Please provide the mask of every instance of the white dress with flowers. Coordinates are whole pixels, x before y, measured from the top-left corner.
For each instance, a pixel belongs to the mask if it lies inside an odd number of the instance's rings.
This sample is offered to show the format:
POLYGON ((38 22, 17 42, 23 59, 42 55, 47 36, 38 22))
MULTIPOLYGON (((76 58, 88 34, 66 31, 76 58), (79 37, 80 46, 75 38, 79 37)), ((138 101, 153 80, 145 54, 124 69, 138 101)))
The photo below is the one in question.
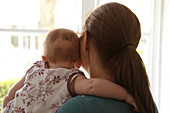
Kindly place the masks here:
POLYGON ((70 93, 70 84, 73 79, 78 75, 83 75, 83 73, 79 70, 78 69, 73 67, 72 69, 61 68, 55 69, 48 69, 48 66, 46 62, 41 61, 37 61, 27 72, 27 73, 24 86, 19 90, 17 91, 15 95, 15 99, 11 100, 3 110, 2 113, 55 113, 61 106, 63 104, 74 95, 70 93))

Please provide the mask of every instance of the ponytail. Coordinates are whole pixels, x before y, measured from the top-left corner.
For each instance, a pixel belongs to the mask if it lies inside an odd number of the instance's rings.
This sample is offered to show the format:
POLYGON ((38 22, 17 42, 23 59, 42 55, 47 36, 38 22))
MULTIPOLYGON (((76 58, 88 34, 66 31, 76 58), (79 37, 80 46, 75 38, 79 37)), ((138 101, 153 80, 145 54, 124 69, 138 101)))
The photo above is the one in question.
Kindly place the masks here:
POLYGON ((115 57, 113 66, 113 72, 115 76, 115 82, 120 85, 124 87, 133 95, 136 100, 136 102, 140 112, 143 113, 156 113, 155 108, 152 96, 150 90, 149 86, 149 82, 145 67, 143 62, 140 56, 137 52, 135 48, 133 46, 129 46, 125 48, 119 53, 117 55, 118 58, 115 57), (123 58, 120 58, 121 57, 123 58))

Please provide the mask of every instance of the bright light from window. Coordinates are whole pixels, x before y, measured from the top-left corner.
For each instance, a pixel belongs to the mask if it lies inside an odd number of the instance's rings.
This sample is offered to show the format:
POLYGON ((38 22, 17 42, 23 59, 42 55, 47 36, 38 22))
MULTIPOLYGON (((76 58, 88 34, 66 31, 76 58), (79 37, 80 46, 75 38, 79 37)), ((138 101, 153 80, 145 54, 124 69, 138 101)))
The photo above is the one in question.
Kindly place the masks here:
POLYGON ((40 19, 40 0, 1 0, 0 3, 0 12, 1 16, 0 21, 0 28, 12 28, 14 27, 22 29, 26 27, 27 28, 37 28, 39 17, 40 19))
POLYGON ((78 26, 81 26, 81 0, 50 0, 52 1, 46 0, 0 0, 0 12, 1 16, 0 21, 0 36, 1 34, 0 49, 1 53, 0 54, 0 76, 1 74, 0 80, 7 79, 20 78, 25 75, 26 70, 31 66, 34 61, 40 60, 43 53, 42 51, 43 42, 47 32, 42 31, 43 28, 47 31, 56 28, 66 28, 71 29, 78 33, 82 29, 78 26), (36 29, 38 31, 32 31, 36 29), (2 30, 6 30, 5 32, 2 30), (13 31, 16 30, 16 32, 13 31))

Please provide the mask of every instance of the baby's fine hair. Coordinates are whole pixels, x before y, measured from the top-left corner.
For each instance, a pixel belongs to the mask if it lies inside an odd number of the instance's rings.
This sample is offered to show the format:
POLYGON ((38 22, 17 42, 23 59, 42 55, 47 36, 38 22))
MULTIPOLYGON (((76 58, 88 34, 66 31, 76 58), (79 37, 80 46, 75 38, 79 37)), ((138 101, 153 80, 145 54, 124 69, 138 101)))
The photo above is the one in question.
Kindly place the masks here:
POLYGON ((44 42, 44 55, 48 60, 50 62, 55 64, 56 63, 60 61, 76 62, 79 57, 79 43, 78 36, 74 31, 67 29, 55 29, 48 33, 48 34, 44 42), (61 47, 63 46, 57 46, 59 45, 55 44, 56 39, 59 39, 57 38, 61 38, 61 41, 67 41, 72 43, 68 45, 62 45, 65 46, 69 46, 66 48, 61 47))

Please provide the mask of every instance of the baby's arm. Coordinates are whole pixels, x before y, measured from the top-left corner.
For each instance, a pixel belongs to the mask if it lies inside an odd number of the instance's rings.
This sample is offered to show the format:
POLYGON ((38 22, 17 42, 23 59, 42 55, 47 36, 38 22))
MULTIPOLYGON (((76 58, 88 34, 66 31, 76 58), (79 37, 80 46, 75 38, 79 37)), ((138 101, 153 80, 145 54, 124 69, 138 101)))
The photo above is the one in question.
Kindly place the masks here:
POLYGON ((3 108, 5 108, 9 101, 10 102, 13 98, 14 100, 15 94, 15 92, 20 89, 20 88, 24 86, 25 76, 24 77, 12 86, 6 95, 4 99, 3 108))
POLYGON ((138 111, 138 109, 136 105, 135 100, 130 93, 128 93, 126 89, 121 86, 114 83, 110 81, 104 79, 98 78, 92 78, 88 79, 84 76, 80 76, 82 75, 78 76, 77 76, 71 85, 73 85, 70 87, 73 87, 73 91, 77 94, 79 95, 86 94, 100 96, 110 98, 114 98, 119 100, 123 100, 132 105, 136 108, 134 109, 138 111))

